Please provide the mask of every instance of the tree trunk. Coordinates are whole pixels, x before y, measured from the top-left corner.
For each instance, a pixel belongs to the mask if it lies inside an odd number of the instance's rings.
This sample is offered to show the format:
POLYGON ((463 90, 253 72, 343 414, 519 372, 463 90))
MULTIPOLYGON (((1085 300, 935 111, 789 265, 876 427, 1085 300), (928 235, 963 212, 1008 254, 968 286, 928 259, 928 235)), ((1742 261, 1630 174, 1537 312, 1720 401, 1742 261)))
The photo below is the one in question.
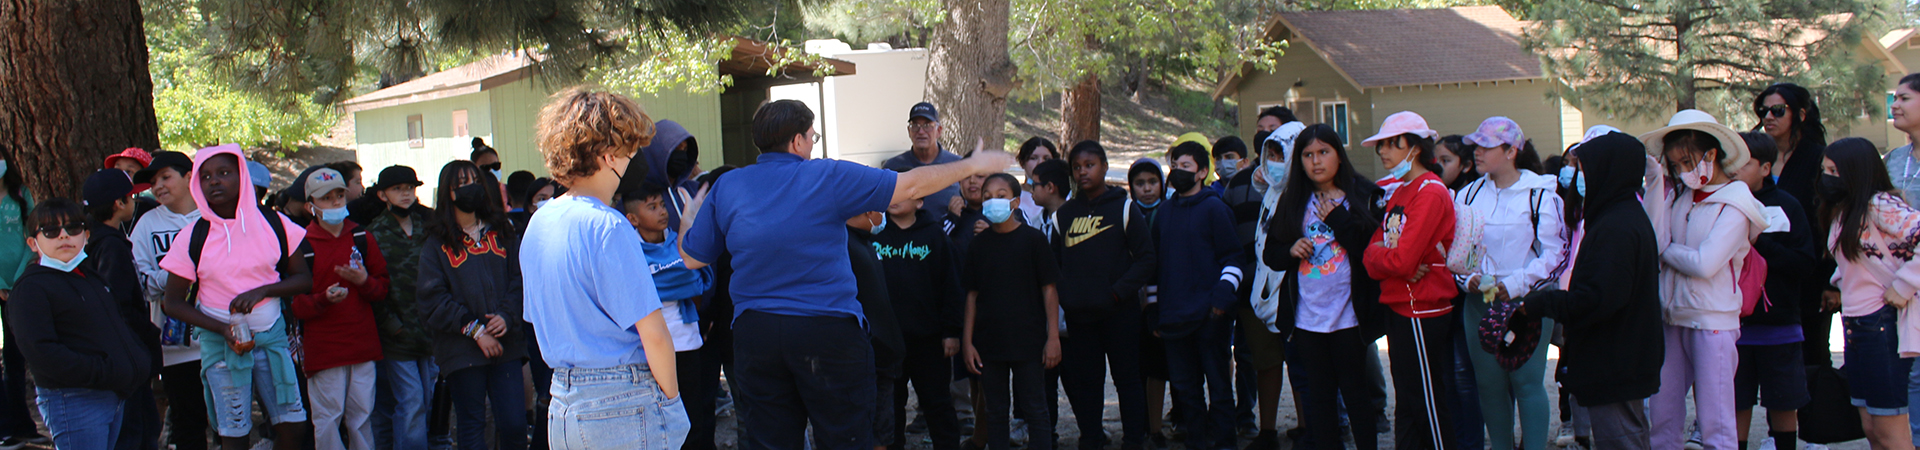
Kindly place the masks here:
POLYGON ((926 97, 940 109, 942 125, 945 129, 943 144, 951 151, 964 154, 973 151, 977 140, 983 140, 988 148, 1000 149, 1004 147, 1007 95, 1019 85, 1014 79, 1017 69, 1008 56, 1009 0, 942 0, 946 19, 936 30, 932 45, 926 97))
POLYGON ((1096 73, 1086 73, 1080 81, 1063 93, 1061 111, 1062 128, 1059 135, 1062 148, 1070 148, 1076 143, 1087 140, 1099 141, 1101 133, 1102 102, 1100 80, 1096 73))
POLYGON ((138 0, 0 0, 0 81, 0 132, 0 155, 7 159, 12 170, 22 171, 27 186, 38 198, 77 197, 82 179, 100 168, 104 157, 130 147, 159 148, 142 12, 138 0))

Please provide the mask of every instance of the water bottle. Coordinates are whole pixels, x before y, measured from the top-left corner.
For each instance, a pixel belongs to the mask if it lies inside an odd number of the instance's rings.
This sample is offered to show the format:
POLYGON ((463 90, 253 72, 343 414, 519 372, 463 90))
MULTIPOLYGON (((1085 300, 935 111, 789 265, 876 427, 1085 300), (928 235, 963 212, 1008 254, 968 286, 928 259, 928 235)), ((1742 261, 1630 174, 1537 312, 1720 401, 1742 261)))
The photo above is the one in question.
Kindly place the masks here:
POLYGON ((253 337, 253 333, 242 318, 243 322, 228 325, 233 339, 229 343, 230 349, 237 354, 244 354, 255 348, 255 343, 253 337))
POLYGON ((355 246, 351 251, 349 264, 351 268, 358 269, 363 268, 364 259, 362 253, 355 246))

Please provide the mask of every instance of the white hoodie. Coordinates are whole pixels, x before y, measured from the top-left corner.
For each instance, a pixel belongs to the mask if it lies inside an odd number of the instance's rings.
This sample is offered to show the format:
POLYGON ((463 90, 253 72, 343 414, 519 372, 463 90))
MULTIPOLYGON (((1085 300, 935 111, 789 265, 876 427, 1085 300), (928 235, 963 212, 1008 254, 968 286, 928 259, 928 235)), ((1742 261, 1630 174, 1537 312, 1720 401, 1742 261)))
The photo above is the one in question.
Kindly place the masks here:
MULTIPOLYGON (((200 211, 196 209, 186 214, 177 214, 163 206, 152 209, 140 217, 128 238, 132 242, 134 262, 150 308, 150 318, 156 326, 164 327, 166 318, 159 305, 165 298, 165 287, 170 274, 159 266, 160 259, 166 255, 177 234, 190 228, 200 217, 200 211)), ((189 346, 162 346, 163 358, 165 366, 200 360, 197 342, 189 335, 189 346)))
MULTIPOLYGON (((1485 230, 1479 244, 1483 249, 1478 268, 1480 274, 1494 276, 1501 287, 1512 299, 1527 295, 1536 283, 1554 277, 1566 256, 1566 247, 1563 200, 1557 195, 1557 177, 1539 175, 1529 170, 1520 170, 1518 179, 1506 188, 1498 188, 1490 176, 1485 176, 1461 188, 1454 196, 1457 204, 1466 205, 1485 218, 1485 230), (1536 210, 1538 215, 1538 224, 1533 223, 1536 210), (1537 195, 1537 210, 1534 202, 1537 195)), ((1455 278, 1464 287, 1471 282, 1462 275, 1455 278)))
POLYGON ((1676 198, 1666 199, 1671 191, 1662 186, 1651 187, 1645 200, 1650 209, 1663 210, 1664 219, 1654 221, 1662 263, 1660 284, 1664 319, 1670 325, 1703 330, 1740 330, 1741 293, 1733 278, 1742 268, 1752 243, 1767 226, 1764 208, 1744 182, 1734 181, 1718 186, 1707 186, 1701 189, 1712 193, 1696 204, 1691 190, 1682 190, 1676 198))

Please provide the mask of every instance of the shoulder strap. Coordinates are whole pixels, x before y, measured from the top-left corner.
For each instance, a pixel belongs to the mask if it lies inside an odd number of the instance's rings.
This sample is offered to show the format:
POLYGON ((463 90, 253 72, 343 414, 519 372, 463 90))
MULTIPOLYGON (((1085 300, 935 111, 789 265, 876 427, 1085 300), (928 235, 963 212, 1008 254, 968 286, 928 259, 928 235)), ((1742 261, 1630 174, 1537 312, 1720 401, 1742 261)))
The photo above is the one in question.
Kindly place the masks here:
POLYGON ((315 256, 315 252, 310 243, 311 242, 304 241, 299 245, 297 253, 299 253, 305 260, 310 270, 313 270, 315 256))
POLYGON ((196 270, 201 258, 202 252, 204 246, 210 230, 210 222, 203 218, 196 221, 191 232, 188 253, 192 262, 195 264, 196 270))
POLYGON ((1530 229, 1533 239, 1531 246, 1536 256, 1540 253, 1537 229, 1539 225, 1540 213, 1540 204, 1543 200, 1544 196, 1544 190, 1540 189, 1529 189, 1530 222, 1531 226, 1530 229))
POLYGON ((278 246, 280 257, 276 264, 276 270, 283 273, 287 271, 286 260, 289 255, 287 247, 288 243, 285 226, 281 219, 281 213, 263 205, 258 207, 262 215, 263 219, 268 223, 279 245, 278 246))

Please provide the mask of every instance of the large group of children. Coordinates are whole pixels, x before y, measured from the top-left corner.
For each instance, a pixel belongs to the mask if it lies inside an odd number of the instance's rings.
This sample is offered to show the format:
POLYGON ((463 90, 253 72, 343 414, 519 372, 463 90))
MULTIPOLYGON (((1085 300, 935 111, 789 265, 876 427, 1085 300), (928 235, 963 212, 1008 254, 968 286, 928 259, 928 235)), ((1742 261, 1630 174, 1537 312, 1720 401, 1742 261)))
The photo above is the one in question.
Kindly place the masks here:
MULTIPOLYGON (((1282 447, 1373 450, 1390 427, 1395 448, 1747 449, 1754 405, 1767 409, 1764 450, 1795 450, 1811 370, 1832 370, 1827 337, 1836 311, 1846 335, 1843 369, 1863 434, 1876 450, 1912 448, 1908 396, 1920 396, 1920 321, 1908 306, 1920 290, 1920 175, 1911 143, 1884 154, 1865 138, 1827 140, 1813 92, 1782 82, 1752 99, 1758 125, 1740 133, 1704 111, 1678 111, 1664 127, 1635 137, 1603 124, 1546 161, 1514 119, 1489 117, 1468 134, 1443 136, 1414 111, 1392 114, 1360 145, 1372 148, 1386 174, 1362 175, 1339 127, 1301 123, 1283 106, 1261 110, 1253 140, 1182 135, 1161 159, 1139 159, 1113 184, 1102 144, 1029 138, 1014 155, 981 146, 964 157, 945 151, 936 106, 915 104, 905 127, 914 147, 879 168, 812 158, 814 114, 798 101, 768 102, 752 118, 757 164, 702 171, 693 134, 618 95, 575 88, 555 95, 537 118, 538 144, 552 178, 501 174, 500 154, 476 138, 470 159, 444 164, 427 208, 413 167, 387 166, 369 188, 354 161, 310 167, 270 196, 271 171, 231 144, 185 153, 132 149, 109 157, 73 198, 34 198, 0 159, 0 299, 5 302, 4 372, 0 376, 0 449, 45 442, 26 409, 34 404, 58 449, 195 449, 269 446, 280 449, 714 449, 719 410, 734 410, 741 448, 1054 448, 1061 426, 1077 427, 1079 449, 1108 448, 1107 409, 1117 399, 1120 449, 1276 450, 1282 447), (1290 378, 1298 427, 1280 431, 1280 396, 1290 378), (1563 430, 1549 431, 1555 382, 1563 430), (1061 425, 1061 392, 1076 420, 1061 425), (1375 342, 1385 337, 1388 372, 1375 342)), ((1920 73, 1895 85, 1893 126, 1920 138, 1920 73)))

